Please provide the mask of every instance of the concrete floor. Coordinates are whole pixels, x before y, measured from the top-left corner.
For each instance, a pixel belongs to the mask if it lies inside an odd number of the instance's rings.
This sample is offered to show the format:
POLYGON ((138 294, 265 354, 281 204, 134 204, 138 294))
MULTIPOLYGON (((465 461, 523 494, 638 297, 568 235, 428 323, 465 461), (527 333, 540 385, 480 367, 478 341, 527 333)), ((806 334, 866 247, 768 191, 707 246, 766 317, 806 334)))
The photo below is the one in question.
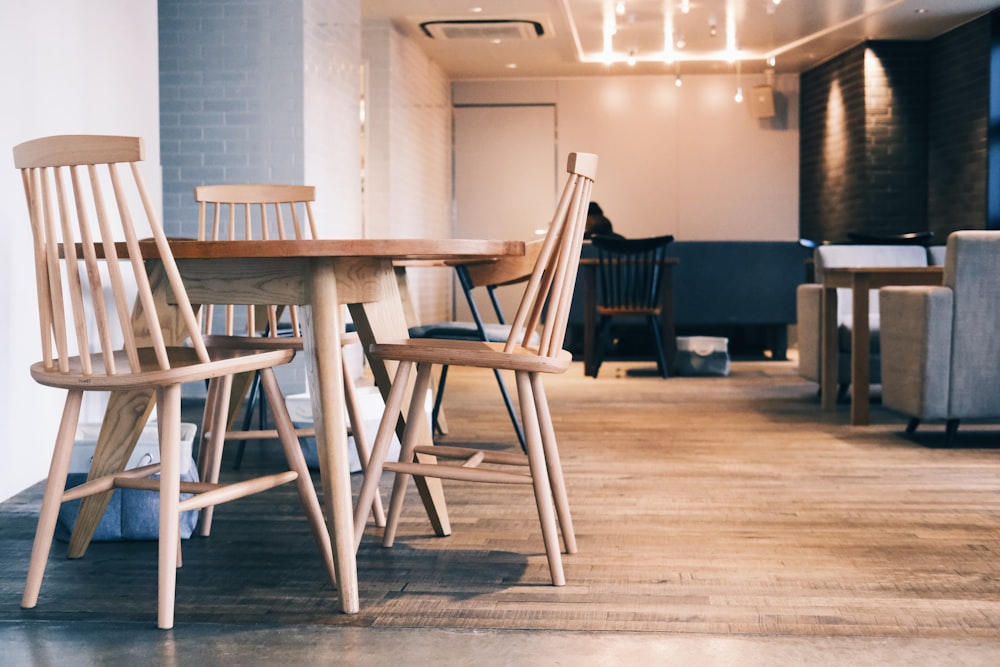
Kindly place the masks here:
POLYGON ((714 667, 765 665, 769 667, 871 665, 995 666, 1000 660, 1000 640, 768 637, 521 631, 467 631, 420 629, 339 628, 302 626, 273 628, 193 623, 171 631, 152 630, 147 623, 109 625, 103 624, 40 622, 0 622, 0 664, 12 666, 83 665, 285 665, 475 665, 479 667, 523 665, 692 665, 714 667))

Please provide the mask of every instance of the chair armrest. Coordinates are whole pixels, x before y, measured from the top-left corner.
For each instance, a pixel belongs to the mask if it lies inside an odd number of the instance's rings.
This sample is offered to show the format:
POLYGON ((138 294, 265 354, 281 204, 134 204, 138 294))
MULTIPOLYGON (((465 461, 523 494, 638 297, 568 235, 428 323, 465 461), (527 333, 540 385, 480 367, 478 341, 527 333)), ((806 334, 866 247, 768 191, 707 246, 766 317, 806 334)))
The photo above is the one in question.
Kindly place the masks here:
POLYGON ((934 286, 917 286, 909 287, 893 286, 880 289, 882 401, 884 406, 921 419, 940 419, 948 417, 953 310, 953 292, 951 288, 934 286))

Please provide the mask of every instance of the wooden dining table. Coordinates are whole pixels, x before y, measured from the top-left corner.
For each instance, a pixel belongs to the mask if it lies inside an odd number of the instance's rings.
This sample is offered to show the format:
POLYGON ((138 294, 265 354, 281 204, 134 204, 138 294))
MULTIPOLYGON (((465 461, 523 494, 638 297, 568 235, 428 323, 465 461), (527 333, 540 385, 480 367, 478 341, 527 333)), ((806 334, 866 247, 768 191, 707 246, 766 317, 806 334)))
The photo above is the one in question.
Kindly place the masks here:
POLYGON ((851 406, 850 413, 852 425, 867 425, 870 420, 870 361, 871 337, 869 316, 870 290, 891 285, 940 285, 943 277, 943 266, 922 266, 918 267, 848 267, 824 268, 821 321, 821 403, 824 410, 835 410, 837 402, 838 364, 839 357, 837 288, 849 288, 852 294, 851 361, 851 406))
MULTIPOLYGON (((204 241, 172 240, 171 248, 192 303, 297 304, 301 305, 305 360, 318 446, 324 505, 333 544, 341 610, 347 613, 359 612, 355 533, 342 376, 340 337, 345 326, 341 308, 346 304, 366 353, 370 343, 407 338, 408 330, 392 263, 407 260, 472 261, 525 254, 523 241, 451 239, 355 239, 335 240, 204 241)), ((92 461, 91 476, 122 470, 154 406, 151 392, 120 392, 111 395, 92 461)), ((187 334, 175 311, 155 245, 142 244, 164 336, 169 344, 183 344, 187 334)), ((69 549, 70 558, 83 556, 110 497, 110 493, 85 499, 75 523, 69 549)), ((434 530, 439 535, 450 535, 450 526, 439 480, 427 479, 417 486, 434 530)), ((373 377, 384 398, 390 387, 396 364, 368 358, 373 377)), ((402 433, 404 415, 400 415, 397 430, 402 433)), ((136 327, 137 337, 149 336, 136 327)), ((429 428, 426 444, 432 444, 429 428)))

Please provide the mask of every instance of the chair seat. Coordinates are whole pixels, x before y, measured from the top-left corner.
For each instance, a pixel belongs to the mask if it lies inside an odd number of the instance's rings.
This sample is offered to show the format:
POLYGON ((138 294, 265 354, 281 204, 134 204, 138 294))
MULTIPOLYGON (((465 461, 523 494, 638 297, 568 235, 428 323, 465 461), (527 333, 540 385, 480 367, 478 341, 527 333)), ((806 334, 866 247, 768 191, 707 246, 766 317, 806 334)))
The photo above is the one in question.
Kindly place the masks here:
MULTIPOLYGON (((288 350, 299 351, 303 350, 303 341, 302 337, 284 336, 238 336, 216 335, 206 335, 202 337, 209 348, 221 350, 238 350, 242 349, 255 350, 288 350)), ((359 334, 352 329, 341 334, 341 346, 360 342, 359 334)))
POLYGON ((422 363, 444 364, 518 371, 557 373, 565 372, 571 365, 572 355, 564 349, 555 356, 540 356, 535 349, 517 346, 511 353, 503 352, 504 344, 479 341, 421 338, 396 342, 373 344, 370 348, 371 355, 384 359, 422 363))
MULTIPOLYGON (((473 321, 448 321, 416 326, 409 329, 409 337, 418 339, 433 338, 455 340, 482 341, 480 331, 473 321)), ((484 323, 484 328, 487 342, 502 343, 506 341, 511 330, 511 325, 492 323, 484 323)), ((530 343, 537 345, 539 339, 537 333, 533 333, 530 343)), ((524 333, 517 338, 520 344, 524 333)))
POLYGON ((119 375, 105 375, 96 371, 93 375, 83 376, 80 356, 72 357, 68 360, 71 373, 60 373, 57 368, 47 370, 41 361, 32 365, 30 371, 35 381, 47 386, 66 388, 80 388, 82 384, 89 391, 115 390, 132 387, 165 386, 209 379, 223 375, 248 372, 289 362, 294 356, 294 350, 282 349, 264 351, 252 350, 209 348, 210 363, 200 362, 194 349, 185 347, 168 347, 167 352, 171 368, 166 370, 159 368, 154 351, 151 347, 138 349, 141 368, 139 372, 130 372, 127 355, 124 351, 117 351, 114 356, 119 375))

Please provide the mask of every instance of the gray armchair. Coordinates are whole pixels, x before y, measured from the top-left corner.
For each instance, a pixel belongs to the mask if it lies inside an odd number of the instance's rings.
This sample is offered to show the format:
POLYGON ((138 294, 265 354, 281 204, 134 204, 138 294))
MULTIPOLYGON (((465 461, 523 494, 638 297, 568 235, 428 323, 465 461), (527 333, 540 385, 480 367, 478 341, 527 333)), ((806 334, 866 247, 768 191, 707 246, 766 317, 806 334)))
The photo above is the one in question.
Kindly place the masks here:
MULTIPOLYGON (((824 269, 838 267, 895 267, 926 266, 928 262, 926 248, 915 245, 820 245, 814 251, 814 267, 816 283, 804 284, 798 287, 796 296, 799 358, 799 375, 816 382, 821 382, 821 337, 822 285, 824 269)), ((852 318, 852 297, 849 289, 838 289, 838 345, 840 352, 838 362, 838 397, 843 397, 850 383, 851 364, 850 349, 852 318)), ((870 301, 871 350, 870 355, 870 382, 876 384, 880 383, 880 353, 879 300, 874 289, 870 301)))
POLYGON ((951 443, 961 419, 1000 418, 1000 231, 958 231, 948 237, 942 287, 887 287, 880 290, 882 340, 889 342, 882 348, 882 401, 884 406, 912 417, 905 432, 912 434, 922 420, 946 420, 946 442, 951 443))

